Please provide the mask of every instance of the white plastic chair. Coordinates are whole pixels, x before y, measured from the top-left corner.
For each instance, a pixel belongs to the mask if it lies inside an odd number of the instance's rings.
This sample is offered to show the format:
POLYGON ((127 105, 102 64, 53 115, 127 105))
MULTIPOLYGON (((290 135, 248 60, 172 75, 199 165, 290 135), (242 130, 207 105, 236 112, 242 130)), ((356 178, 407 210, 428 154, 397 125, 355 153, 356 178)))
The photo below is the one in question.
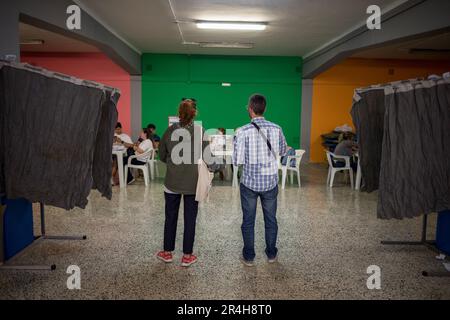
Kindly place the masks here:
POLYGON ((158 161, 156 158, 156 149, 152 149, 153 152, 152 153, 148 162, 150 169, 150 175, 152 180, 154 180, 154 176, 159 177, 159 174, 158 161))
POLYGON ((329 166, 328 172, 327 183, 330 187, 334 187, 333 186, 335 175, 336 173, 340 171, 348 171, 350 176, 351 187, 353 190, 353 171, 350 165, 350 157, 348 156, 335 155, 335 154, 329 151, 326 151, 327 158, 329 166), (337 167, 336 164, 337 160, 344 160, 345 162, 345 166, 343 167, 337 167))
POLYGON ((287 159, 286 165, 282 165, 281 162, 281 158, 278 159, 279 169, 281 169, 282 173, 282 189, 285 189, 285 186, 287 177, 287 173, 290 172, 290 183, 293 184, 294 180, 294 173, 298 174, 297 175, 297 179, 299 187, 301 187, 300 168, 301 161, 303 156, 306 150, 302 150, 298 149, 300 150, 295 150, 295 156, 293 155, 288 156, 287 159), (291 167, 290 163, 294 158, 295 160, 295 167, 291 167))
POLYGON ((135 169, 142 170, 144 175, 144 180, 146 188, 149 184, 149 165, 151 157, 154 152, 154 149, 151 149, 141 154, 131 156, 128 158, 128 162, 124 169, 125 171, 125 181, 127 181, 128 175, 128 169, 135 169), (148 160, 147 161, 144 165, 137 165, 131 164, 132 159, 136 159, 139 157, 145 157, 149 156, 148 160))

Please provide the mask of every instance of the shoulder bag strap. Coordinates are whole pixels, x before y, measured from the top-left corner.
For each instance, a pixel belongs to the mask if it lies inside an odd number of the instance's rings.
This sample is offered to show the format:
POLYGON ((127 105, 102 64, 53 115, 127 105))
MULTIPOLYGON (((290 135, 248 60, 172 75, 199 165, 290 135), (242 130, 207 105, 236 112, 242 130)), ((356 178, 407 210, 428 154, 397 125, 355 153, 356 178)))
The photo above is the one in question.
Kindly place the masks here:
POLYGON ((277 157, 275 153, 269 140, 264 133, 265 132, 262 132, 260 128, 255 122, 251 122, 252 125, 257 129, 259 133, 266 142, 268 147, 268 148, 274 157, 276 160, 277 158, 277 157))

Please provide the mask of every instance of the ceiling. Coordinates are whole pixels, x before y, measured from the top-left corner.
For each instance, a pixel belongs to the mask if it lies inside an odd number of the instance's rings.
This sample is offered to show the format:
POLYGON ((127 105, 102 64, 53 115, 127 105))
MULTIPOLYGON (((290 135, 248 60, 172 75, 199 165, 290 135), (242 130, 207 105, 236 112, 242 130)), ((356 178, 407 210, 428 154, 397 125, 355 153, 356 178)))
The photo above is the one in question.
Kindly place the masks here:
MULTIPOLYGON (((359 26, 364 23, 367 16, 365 12, 367 7, 374 0, 202 0, 110 0, 106 1, 90 0, 74 0, 78 4, 107 28, 139 52, 217 54, 303 56, 359 26), (266 31, 222 31, 197 29, 194 23, 197 20, 240 21, 268 22, 266 31), (254 49, 201 48, 197 45, 182 44, 188 42, 229 42, 254 43, 254 49)), ((450 53, 432 51, 411 53, 410 49, 419 49, 450 50, 450 32, 438 35, 399 43, 359 52, 352 56, 357 58, 380 59, 450 60, 450 53)), ((86 43, 22 23, 20 23, 20 41, 39 39, 45 40, 43 45, 21 45, 21 50, 31 52, 100 52, 97 48, 86 43)), ((397 5, 403 1, 379 0, 377 4, 386 9, 397 5)))
POLYGON ((59 34, 42 29, 26 24, 20 22, 19 27, 20 39, 21 43, 30 40, 44 40, 44 45, 21 44, 21 51, 26 52, 99 52, 99 49, 84 42, 80 41, 60 35, 59 34))
POLYGON ((438 35, 397 43, 379 48, 371 49, 359 52, 352 56, 356 58, 377 59, 394 59, 417 60, 450 60, 450 32, 446 32, 438 35), (411 50, 412 49, 423 49, 421 50, 411 50))
MULTIPOLYGON (((373 0, 221 0, 110 0, 106 1, 90 0, 75 0, 81 7, 105 26, 140 52, 176 53, 219 54, 303 56, 330 41, 363 24, 367 18, 366 10, 369 5, 373 4, 373 0), (197 20, 240 21, 249 21, 268 22, 268 28, 261 32, 247 32, 204 30, 197 29, 193 22, 197 20), (231 42, 254 43, 254 49, 201 48, 197 45, 184 45, 183 42, 231 42)), ((377 4, 383 9, 400 4, 403 0, 377 0, 377 4)))

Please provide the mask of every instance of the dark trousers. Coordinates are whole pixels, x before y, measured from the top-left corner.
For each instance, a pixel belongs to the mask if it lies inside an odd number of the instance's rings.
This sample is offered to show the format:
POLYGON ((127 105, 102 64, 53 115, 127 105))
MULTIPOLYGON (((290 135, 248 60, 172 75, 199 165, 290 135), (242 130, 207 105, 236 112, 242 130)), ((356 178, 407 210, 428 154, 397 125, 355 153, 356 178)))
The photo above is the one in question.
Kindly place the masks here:
POLYGON ((358 162, 360 160, 354 157, 351 157, 350 160, 350 165, 354 172, 357 172, 358 162))
MULTIPOLYGON (((134 155, 134 149, 132 153, 130 152, 128 151, 130 148, 127 151, 127 156, 124 156, 124 164, 127 164, 128 162, 129 157, 134 155)), ((131 164, 136 165, 144 165, 147 163, 139 161, 135 158, 131 160, 131 164)), ((134 178, 134 177, 130 168, 128 168, 127 184, 128 183, 134 178)))
MULTIPOLYGON (((350 167, 354 170, 352 171, 357 172, 358 163, 359 159, 354 159, 356 158, 352 156, 351 158, 350 156, 350 167)), ((343 161, 335 161, 336 167, 345 167, 346 163, 343 161)))
MULTIPOLYGON (((164 251, 169 251, 171 252, 175 250, 175 243, 179 209, 182 195, 180 194, 175 194, 165 193, 165 216, 164 239, 164 251)), ((193 246, 195 238, 196 221, 198 210, 198 203, 195 199, 195 195, 183 195, 184 205, 184 224, 183 247, 183 253, 188 255, 193 253, 193 246)))
POLYGON ((276 246, 278 229, 277 219, 276 218, 277 204, 278 186, 271 190, 263 192, 256 192, 248 188, 241 184, 240 187, 241 203, 243 214, 243 220, 241 228, 244 242, 243 255, 244 259, 248 261, 253 261, 255 257, 254 242, 254 232, 256 215, 257 199, 260 198, 263 211, 265 226, 266 255, 269 259, 276 258, 278 250, 276 246))

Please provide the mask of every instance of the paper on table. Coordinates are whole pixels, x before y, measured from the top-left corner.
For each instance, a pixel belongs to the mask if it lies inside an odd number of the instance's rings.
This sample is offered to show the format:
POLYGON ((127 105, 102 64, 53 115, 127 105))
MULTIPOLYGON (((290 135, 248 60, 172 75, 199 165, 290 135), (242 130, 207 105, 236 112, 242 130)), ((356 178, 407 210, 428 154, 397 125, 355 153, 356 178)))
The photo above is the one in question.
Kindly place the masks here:
POLYGON ((127 149, 122 145, 113 145, 113 151, 123 151, 127 149))

